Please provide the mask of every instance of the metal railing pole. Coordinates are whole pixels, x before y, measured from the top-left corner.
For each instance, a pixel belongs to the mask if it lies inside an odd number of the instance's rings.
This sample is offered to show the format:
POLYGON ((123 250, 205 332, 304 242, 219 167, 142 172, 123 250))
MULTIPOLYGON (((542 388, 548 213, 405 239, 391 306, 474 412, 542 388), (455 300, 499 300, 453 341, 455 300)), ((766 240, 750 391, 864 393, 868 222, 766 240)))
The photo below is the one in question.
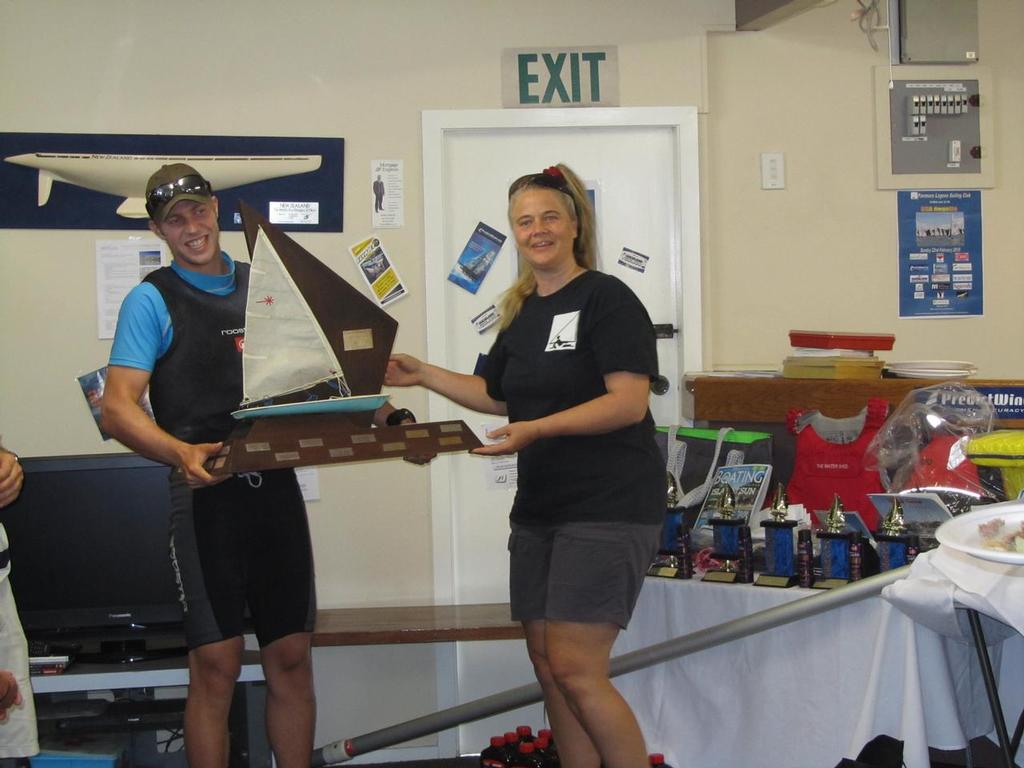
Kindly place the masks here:
MULTIPOLYGON (((910 566, 900 568, 848 584, 842 587, 807 597, 615 657, 610 664, 610 676, 614 677, 752 635, 878 595, 884 587, 905 577, 910 566)), ((311 768, 343 763, 356 756, 543 700, 541 688, 536 682, 475 700, 359 736, 335 742, 314 751, 311 768)))

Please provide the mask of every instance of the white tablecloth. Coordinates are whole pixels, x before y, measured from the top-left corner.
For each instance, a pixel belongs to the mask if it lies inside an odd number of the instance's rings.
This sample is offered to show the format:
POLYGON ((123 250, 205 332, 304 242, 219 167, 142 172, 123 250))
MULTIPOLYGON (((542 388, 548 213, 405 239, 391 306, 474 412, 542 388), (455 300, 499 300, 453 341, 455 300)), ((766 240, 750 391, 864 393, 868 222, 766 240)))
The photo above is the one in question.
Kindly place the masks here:
MULTIPOLYGON (((928 745, 943 749, 962 748, 971 737, 991 732, 992 722, 974 650, 964 641, 945 637, 915 622, 881 598, 875 597, 782 627, 618 677, 615 682, 635 711, 650 750, 666 753, 667 762, 677 768, 832 768, 844 757, 854 757, 871 737, 884 732, 904 741, 907 768, 929 768, 928 745)), ((813 590, 781 589, 647 578, 629 629, 621 634, 612 654, 619 655, 790 601, 821 594, 813 590)), ((1000 681, 1000 691, 1008 720, 1014 722, 1024 703, 1024 638, 1016 634, 991 650, 1000 681)))

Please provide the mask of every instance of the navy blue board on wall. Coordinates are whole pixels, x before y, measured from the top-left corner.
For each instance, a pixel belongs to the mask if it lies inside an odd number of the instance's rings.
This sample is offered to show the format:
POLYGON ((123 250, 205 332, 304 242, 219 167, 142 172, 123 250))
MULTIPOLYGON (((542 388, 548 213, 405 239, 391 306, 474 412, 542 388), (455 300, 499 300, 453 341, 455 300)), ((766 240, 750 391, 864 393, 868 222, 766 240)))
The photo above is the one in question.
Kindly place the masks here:
POLYGON ((147 177, 165 163, 187 161, 181 158, 206 158, 204 167, 219 202, 221 229, 242 230, 237 201, 243 200, 272 221, 271 203, 302 212, 278 223, 282 229, 293 231, 343 232, 344 138, 195 136, 187 135, 33 133, 0 133, 0 228, 138 230, 146 227, 146 218, 128 218, 117 212, 129 196, 142 199, 147 177), (125 184, 129 185, 115 193, 106 191, 125 184), (244 183, 230 182, 248 176, 244 183))

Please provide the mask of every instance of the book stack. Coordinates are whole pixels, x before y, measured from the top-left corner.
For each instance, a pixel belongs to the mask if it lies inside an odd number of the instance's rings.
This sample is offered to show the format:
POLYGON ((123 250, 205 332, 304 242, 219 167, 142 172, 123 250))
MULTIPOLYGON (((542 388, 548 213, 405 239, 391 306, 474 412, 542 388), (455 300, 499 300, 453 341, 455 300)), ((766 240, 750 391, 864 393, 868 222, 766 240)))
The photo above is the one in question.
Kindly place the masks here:
POLYGON ((783 378, 818 379, 879 379, 885 362, 874 354, 879 350, 891 350, 894 343, 894 335, 888 334, 792 330, 789 334, 793 352, 784 359, 782 372, 783 378))

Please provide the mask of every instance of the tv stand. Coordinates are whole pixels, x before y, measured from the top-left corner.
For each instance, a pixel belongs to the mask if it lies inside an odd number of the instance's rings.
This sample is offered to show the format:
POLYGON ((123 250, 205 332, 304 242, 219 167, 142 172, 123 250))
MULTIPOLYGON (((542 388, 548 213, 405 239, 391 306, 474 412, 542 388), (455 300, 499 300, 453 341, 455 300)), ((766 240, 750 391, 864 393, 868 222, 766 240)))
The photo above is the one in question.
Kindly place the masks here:
POLYGON ((101 641, 97 650, 91 651, 71 653, 76 665, 83 664, 124 665, 163 659, 186 658, 188 651, 185 645, 172 645, 164 647, 156 647, 141 638, 133 640, 107 640, 101 641))
MULTIPOLYGON (((156 694, 153 689, 185 688, 189 680, 187 656, 177 656, 129 663, 88 663, 75 661, 63 673, 55 675, 34 675, 31 682, 40 714, 49 710, 59 718, 62 703, 79 701, 92 692, 109 692, 115 703, 98 711, 90 725, 90 712, 84 709, 67 715, 74 720, 73 727, 62 729, 82 733, 108 733, 112 731, 153 731, 177 727, 167 701, 184 699, 185 691, 176 696, 172 690, 156 694), (119 728, 115 720, 120 713, 125 715, 124 728, 119 728), (115 705, 130 700, 130 704, 115 705)), ((232 708, 230 729, 233 737, 231 765, 271 767, 263 720, 265 689, 258 651, 246 651, 232 708)))

